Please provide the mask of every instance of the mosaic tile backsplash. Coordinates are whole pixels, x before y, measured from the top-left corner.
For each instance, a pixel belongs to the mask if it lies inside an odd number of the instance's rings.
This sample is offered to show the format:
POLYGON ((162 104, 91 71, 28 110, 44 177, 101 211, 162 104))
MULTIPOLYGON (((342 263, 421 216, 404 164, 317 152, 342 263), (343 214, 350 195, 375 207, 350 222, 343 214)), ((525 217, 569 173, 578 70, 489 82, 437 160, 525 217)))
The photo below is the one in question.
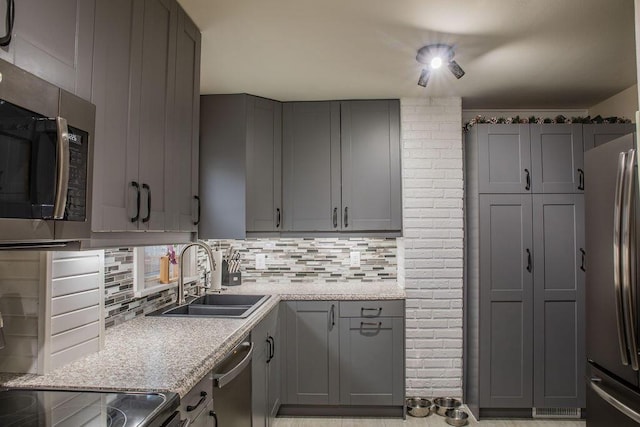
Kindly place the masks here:
MULTIPOLYGON (((207 241, 212 247, 224 250, 231 246, 241 254, 242 283, 307 283, 312 282, 320 284, 346 281, 378 282, 382 280, 397 280, 397 251, 395 238, 353 238, 349 239, 327 238, 283 238, 277 239, 217 240, 207 241), (255 259, 258 253, 266 255, 266 270, 256 270, 255 259), (353 250, 360 252, 360 267, 350 267, 350 254, 353 250)), ((110 327, 146 314, 174 302, 176 297, 176 289, 174 288, 140 298, 135 298, 133 288, 133 249, 129 248, 105 249, 105 327, 110 327)), ((204 252, 200 249, 198 260, 199 267, 204 264, 204 252)))

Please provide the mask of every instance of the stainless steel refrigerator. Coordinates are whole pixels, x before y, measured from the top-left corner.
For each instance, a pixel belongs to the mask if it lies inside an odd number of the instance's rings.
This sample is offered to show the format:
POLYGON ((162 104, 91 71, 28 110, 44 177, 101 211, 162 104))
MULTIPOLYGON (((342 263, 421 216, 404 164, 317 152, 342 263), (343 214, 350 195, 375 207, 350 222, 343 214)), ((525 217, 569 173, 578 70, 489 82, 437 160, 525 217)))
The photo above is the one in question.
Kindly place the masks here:
POLYGON ((586 284, 587 402, 587 427, 611 427, 640 426, 639 330, 638 315, 638 237, 640 209, 638 202, 638 157, 634 136, 630 134, 585 152, 586 258, 586 284))

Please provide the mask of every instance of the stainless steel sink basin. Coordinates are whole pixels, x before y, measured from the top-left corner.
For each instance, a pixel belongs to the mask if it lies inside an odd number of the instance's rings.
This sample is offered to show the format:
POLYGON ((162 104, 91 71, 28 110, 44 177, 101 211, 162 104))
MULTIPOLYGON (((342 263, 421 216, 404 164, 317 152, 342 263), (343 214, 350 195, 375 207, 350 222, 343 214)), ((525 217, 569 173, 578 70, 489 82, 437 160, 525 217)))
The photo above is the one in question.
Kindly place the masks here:
POLYGON ((232 318, 246 318, 265 302, 270 297, 267 295, 245 295, 223 294, 210 294, 195 299, 191 303, 175 307, 165 308, 149 314, 151 316, 176 317, 209 317, 232 318))

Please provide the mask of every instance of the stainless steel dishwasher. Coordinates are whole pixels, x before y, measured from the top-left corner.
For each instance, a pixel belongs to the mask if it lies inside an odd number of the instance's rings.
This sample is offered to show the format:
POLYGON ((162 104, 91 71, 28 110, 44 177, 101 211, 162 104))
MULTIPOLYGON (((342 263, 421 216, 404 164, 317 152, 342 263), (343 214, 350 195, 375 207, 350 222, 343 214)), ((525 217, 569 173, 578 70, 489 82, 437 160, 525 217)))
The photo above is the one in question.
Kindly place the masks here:
POLYGON ((253 343, 245 339, 235 347, 213 371, 214 386, 213 395, 213 404, 217 422, 216 427, 251 427, 252 420, 251 405, 251 364, 254 348, 253 343))

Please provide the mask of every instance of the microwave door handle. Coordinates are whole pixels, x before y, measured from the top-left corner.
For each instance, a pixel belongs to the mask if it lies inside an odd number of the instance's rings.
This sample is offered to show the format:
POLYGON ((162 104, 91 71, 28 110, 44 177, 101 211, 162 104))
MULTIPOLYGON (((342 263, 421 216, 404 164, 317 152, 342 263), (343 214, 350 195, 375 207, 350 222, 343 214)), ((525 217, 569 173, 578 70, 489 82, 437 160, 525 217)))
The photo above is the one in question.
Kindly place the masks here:
POLYGON ((639 371, 638 349, 636 335, 636 321, 635 304, 633 300, 633 289, 634 283, 632 283, 633 276, 632 257, 632 222, 632 218, 634 199, 634 169, 636 151, 632 149, 627 152, 625 166, 623 191, 622 218, 622 243, 621 247, 622 263, 621 261, 622 273, 623 307, 625 322, 625 329, 627 344, 631 366, 634 371, 639 371))
POLYGON ((66 207, 69 183, 70 156, 69 143, 69 137, 67 119, 60 117, 56 117, 57 133, 57 174, 56 191, 53 215, 53 219, 63 219, 66 207))
POLYGON ((626 337, 624 325, 621 279, 620 240, 623 184, 626 155, 627 154, 623 152, 619 154, 614 197, 613 240, 613 271, 614 275, 613 279, 615 295, 616 317, 619 349, 622 365, 629 365, 629 359, 627 350, 626 337))

